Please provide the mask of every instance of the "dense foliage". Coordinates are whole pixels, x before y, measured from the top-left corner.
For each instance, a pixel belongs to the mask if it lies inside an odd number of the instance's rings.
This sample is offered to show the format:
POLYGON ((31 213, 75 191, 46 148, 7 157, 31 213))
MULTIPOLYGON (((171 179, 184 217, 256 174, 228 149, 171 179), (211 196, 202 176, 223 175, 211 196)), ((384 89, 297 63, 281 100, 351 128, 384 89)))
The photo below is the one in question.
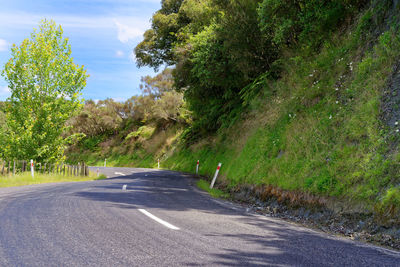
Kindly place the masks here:
MULTIPOLYGON (((334 1, 214 0, 203 1, 187 0, 164 0, 160 10, 153 16, 152 28, 145 33, 143 42, 135 48, 138 65, 158 68, 164 65, 173 65, 173 71, 168 70, 168 80, 161 77, 146 77, 142 87, 144 95, 134 97, 125 103, 120 103, 123 114, 108 131, 119 138, 99 140, 96 136, 85 140, 88 148, 100 141, 103 151, 110 146, 109 153, 95 152, 89 155, 97 164, 106 156, 114 165, 155 167, 159 158, 163 167, 193 173, 195 164, 200 159, 200 175, 213 176, 217 162, 223 163, 219 178, 220 186, 235 192, 245 185, 257 188, 257 194, 294 206, 314 205, 314 196, 339 213, 357 211, 389 225, 399 224, 400 174, 399 130, 400 116, 398 105, 400 92, 398 87, 400 48, 400 3, 391 0, 377 1, 338 0, 334 1), (182 94, 174 101, 168 100, 169 105, 161 105, 161 99, 176 93, 173 88, 182 93, 193 116, 193 122, 171 131, 169 125, 178 125, 169 116, 157 109, 163 107, 177 115, 173 107, 180 106, 182 94), (189 125, 192 131, 183 132, 183 128, 189 125), (192 140, 200 135, 206 138, 192 140)), ((116 104, 108 101, 86 105, 99 105, 99 109, 116 104)))
POLYGON ((318 49, 327 34, 333 31, 361 6, 364 1, 359 0, 302 1, 250 0, 209 0, 205 1, 189 0, 163 0, 161 9, 152 17, 152 27, 144 35, 144 39, 135 49, 138 66, 150 66, 156 69, 163 64, 175 66, 174 76, 176 89, 183 92, 194 118, 193 133, 200 134, 219 129, 223 125, 228 125, 238 117, 247 101, 257 95, 263 81, 279 78, 282 54, 285 48, 289 48, 294 44, 301 44, 312 49, 318 49))
MULTIPOLYGON (((190 115, 185 106, 182 94, 173 90, 172 85, 173 85, 171 73, 171 69, 166 69, 154 77, 147 76, 142 78, 142 83, 140 87, 142 90, 142 94, 138 96, 134 96, 124 102, 118 102, 111 99, 102 100, 97 102, 90 100, 86 101, 82 111, 76 116, 71 119, 68 123, 72 126, 71 133, 79 134, 83 134, 88 138, 103 136, 112 136, 123 132, 127 133, 137 131, 140 127, 151 124, 162 125, 173 123, 187 124, 190 120, 190 115)), ((84 139, 83 142, 88 139, 84 139)))
POLYGON ((77 112, 81 104, 79 97, 81 90, 85 87, 87 75, 83 67, 74 64, 71 55, 71 49, 67 39, 63 37, 63 29, 52 21, 45 21, 40 24, 38 31, 33 32, 30 39, 25 39, 20 46, 14 45, 11 52, 12 57, 5 66, 2 73, 8 83, 11 95, 5 104, 6 118, 6 126, 0 133, 0 156, 6 159, 33 159, 39 161, 53 161, 60 160, 64 155, 64 148, 74 139, 73 135, 66 138, 61 135, 67 130, 66 121, 77 112))

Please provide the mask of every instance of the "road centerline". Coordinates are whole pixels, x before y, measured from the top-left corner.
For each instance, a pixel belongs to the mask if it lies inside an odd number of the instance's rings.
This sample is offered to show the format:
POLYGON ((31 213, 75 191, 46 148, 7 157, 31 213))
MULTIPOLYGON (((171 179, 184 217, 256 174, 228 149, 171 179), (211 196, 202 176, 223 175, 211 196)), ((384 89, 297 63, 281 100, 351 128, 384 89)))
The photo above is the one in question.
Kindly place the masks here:
POLYGON ((181 229, 177 227, 157 217, 152 214, 144 209, 138 209, 139 211, 150 218, 163 225, 170 229, 175 230, 179 230, 181 229))

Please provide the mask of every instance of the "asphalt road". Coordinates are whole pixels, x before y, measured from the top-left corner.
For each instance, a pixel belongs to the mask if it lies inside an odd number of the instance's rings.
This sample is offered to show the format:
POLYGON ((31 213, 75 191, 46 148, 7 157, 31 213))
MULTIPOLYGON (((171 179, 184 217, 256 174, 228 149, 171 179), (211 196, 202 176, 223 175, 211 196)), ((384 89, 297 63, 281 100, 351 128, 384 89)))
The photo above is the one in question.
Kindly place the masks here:
POLYGON ((0 266, 193 266, 197 265, 232 266, 264 265, 271 266, 400 266, 400 253, 319 233, 278 219, 246 213, 245 209, 230 203, 214 200, 194 187, 194 180, 184 175, 173 172, 145 169, 119 168, 100 168, 100 171, 113 178, 101 181, 41 185, 0 189, 0 266), (123 185, 127 185, 127 190, 122 190, 123 185))

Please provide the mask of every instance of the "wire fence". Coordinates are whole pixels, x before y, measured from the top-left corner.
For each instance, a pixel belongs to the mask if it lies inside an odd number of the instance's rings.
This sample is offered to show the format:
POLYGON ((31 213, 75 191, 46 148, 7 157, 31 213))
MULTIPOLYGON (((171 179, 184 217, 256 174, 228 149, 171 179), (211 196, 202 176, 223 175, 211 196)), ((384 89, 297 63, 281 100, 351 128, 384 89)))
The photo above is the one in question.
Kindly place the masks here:
MULTIPOLYGON (((43 163, 33 162, 33 168, 36 173, 49 174, 57 174, 67 176, 89 176, 89 166, 84 163, 79 163, 75 165, 65 164, 63 163, 59 164, 47 163, 43 163)), ((20 160, 16 160, 10 161, 0 160, 0 175, 4 176, 5 175, 14 175, 26 172, 31 171, 32 167, 30 161, 20 160)))

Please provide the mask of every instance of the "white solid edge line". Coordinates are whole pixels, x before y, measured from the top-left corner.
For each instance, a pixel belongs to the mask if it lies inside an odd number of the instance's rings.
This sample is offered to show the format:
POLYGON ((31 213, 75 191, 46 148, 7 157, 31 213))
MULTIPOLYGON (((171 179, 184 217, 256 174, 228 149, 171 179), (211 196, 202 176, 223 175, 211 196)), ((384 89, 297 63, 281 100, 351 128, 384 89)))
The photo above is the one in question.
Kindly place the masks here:
POLYGON ((180 230, 179 228, 159 218, 155 216, 147 211, 143 209, 138 209, 140 212, 144 214, 150 218, 167 227, 173 230, 180 230))
POLYGON ((115 172, 114 174, 124 176, 126 175, 120 172, 115 172))

